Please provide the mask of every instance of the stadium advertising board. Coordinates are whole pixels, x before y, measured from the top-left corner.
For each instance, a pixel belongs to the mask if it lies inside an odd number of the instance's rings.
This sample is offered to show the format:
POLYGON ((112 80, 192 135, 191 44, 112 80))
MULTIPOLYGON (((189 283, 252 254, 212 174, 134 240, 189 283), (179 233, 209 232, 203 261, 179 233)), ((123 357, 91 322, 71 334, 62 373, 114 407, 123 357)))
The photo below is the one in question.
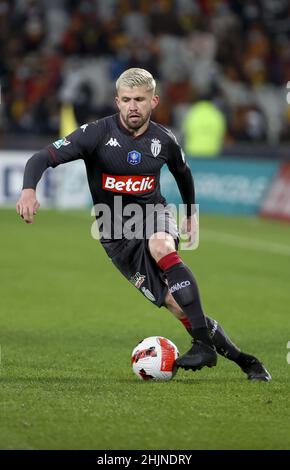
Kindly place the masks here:
MULTIPOLYGON (((256 214, 258 211, 268 187, 278 170, 279 164, 276 162, 272 162, 256 160, 228 159, 207 160, 199 159, 187 159, 194 176, 196 189, 197 199, 199 203, 201 212, 219 213, 226 214, 256 214)), ((164 169, 162 173, 161 181, 161 185, 164 195, 172 202, 176 203, 180 201, 178 189, 172 176, 168 170, 164 169)))
MULTIPOLYGON (((13 206, 18 198, 22 187, 24 170, 26 162, 31 155, 36 152, 32 151, 25 152, 19 151, 0 151, 0 206, 13 206)), ((48 169, 44 174, 38 186, 38 198, 42 206, 49 205, 52 203, 53 197, 54 177, 52 177, 52 170, 48 169)))
MULTIPOLYGON (((254 214, 258 212, 272 180, 278 171, 279 164, 275 162, 261 161, 248 161, 233 159, 206 160, 198 159, 188 159, 191 168, 195 179, 197 197, 201 212, 208 212, 228 214, 254 214)), ((42 206, 54 206, 62 208, 76 208, 89 207, 91 203, 91 198, 89 194, 84 164, 81 160, 65 165, 61 165, 54 170, 48 169, 44 174, 38 186, 38 197, 42 206)), ((27 159, 35 152, 3 151, 0 154, 0 206, 13 206, 21 190, 24 169, 27 159)), ((177 186, 166 166, 162 171, 161 178, 161 184, 162 192, 170 203, 179 204, 181 200, 177 186)), ((283 170, 279 180, 281 182, 282 175, 289 186, 289 176, 286 177, 287 170, 283 170)))
POLYGON ((262 206, 260 215, 264 217, 290 221, 290 164, 285 162, 281 167, 278 173, 268 191, 265 198, 262 206))
MULTIPOLYGON (((71 162, 69 165, 61 165, 54 169, 49 168, 45 171, 37 188, 37 193, 38 199, 42 207, 51 206, 56 206, 62 208, 76 208, 87 207, 91 204, 91 200, 88 188, 84 165, 82 161, 71 162)), ((22 187, 24 170, 26 162, 36 151, 29 151, 25 152, 19 151, 0 151, 0 206, 13 206, 18 198, 22 187)))

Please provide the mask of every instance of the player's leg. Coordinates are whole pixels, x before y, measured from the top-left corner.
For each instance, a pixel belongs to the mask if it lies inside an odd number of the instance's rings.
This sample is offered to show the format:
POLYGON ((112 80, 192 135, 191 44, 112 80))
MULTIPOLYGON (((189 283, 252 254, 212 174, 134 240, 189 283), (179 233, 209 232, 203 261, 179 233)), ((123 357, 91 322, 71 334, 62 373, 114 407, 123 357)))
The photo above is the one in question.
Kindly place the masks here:
POLYGON ((119 251, 111 257, 111 259, 114 265, 130 283, 136 287, 142 294, 156 306, 159 308, 164 305, 164 300, 168 291, 168 287, 164 279, 164 276, 152 258, 148 250, 146 240, 138 239, 132 239, 124 243, 119 251))
POLYGON ((190 270, 183 262, 176 251, 174 238, 169 233, 161 232, 156 232, 149 239, 148 247, 151 255, 157 264, 159 268, 165 275, 168 283, 169 290, 176 302, 180 307, 190 322, 194 342, 192 348, 185 354, 179 357, 176 362, 177 366, 185 368, 198 369, 206 365, 209 367, 216 365, 217 357, 212 341, 208 333, 207 324, 201 303, 198 287, 194 276, 190 270))
MULTIPOLYGON (((256 380, 269 381, 271 380, 271 376, 262 363, 254 356, 242 352, 233 342, 225 332, 219 323, 215 320, 207 316, 206 317, 209 334, 218 353, 224 357, 234 362, 246 373, 249 380, 256 380)), ((191 336, 193 336, 191 326, 187 318, 170 293, 169 291, 165 299, 165 305, 168 310, 175 315, 176 318, 180 320, 191 336)))

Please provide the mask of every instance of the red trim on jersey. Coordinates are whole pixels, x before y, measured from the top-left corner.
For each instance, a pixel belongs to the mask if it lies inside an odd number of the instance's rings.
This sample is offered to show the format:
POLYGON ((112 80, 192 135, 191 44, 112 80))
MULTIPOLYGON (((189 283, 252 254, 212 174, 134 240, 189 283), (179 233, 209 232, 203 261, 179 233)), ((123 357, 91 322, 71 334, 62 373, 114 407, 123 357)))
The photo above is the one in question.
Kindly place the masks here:
POLYGON ((53 149, 52 149, 48 147, 47 149, 50 154, 52 158, 55 163, 58 163, 58 160, 56 154, 53 149))
POLYGON ((182 263, 182 261, 177 252, 175 251, 166 255, 157 262, 159 263, 157 263, 159 267, 162 271, 165 271, 175 265, 178 264, 182 263))
POLYGON ((179 319, 186 329, 192 329, 192 327, 188 319, 189 318, 183 317, 185 318, 181 318, 179 319))

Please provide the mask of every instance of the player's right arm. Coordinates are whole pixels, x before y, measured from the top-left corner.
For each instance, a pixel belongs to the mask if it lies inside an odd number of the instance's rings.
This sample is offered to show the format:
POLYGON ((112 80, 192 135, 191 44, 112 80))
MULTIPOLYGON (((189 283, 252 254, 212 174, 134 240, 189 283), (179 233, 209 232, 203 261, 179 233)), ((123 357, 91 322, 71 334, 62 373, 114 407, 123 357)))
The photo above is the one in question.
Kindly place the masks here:
POLYGON ((42 175, 46 169, 50 167, 54 168, 60 164, 83 158, 84 159, 91 154, 96 147, 99 133, 99 127, 96 122, 82 126, 66 137, 57 141, 36 153, 28 160, 25 167, 22 192, 20 197, 16 204, 16 212, 29 224, 33 223, 34 217, 40 205, 36 197, 36 187, 42 175))

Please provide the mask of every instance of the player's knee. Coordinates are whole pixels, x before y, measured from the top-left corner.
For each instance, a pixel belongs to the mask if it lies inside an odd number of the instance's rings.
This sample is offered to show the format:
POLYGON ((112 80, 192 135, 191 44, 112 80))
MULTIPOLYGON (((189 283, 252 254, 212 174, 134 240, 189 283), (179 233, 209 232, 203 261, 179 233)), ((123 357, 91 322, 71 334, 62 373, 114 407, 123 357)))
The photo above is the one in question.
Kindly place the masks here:
POLYGON ((158 261, 162 258, 175 250, 174 242, 173 242, 169 239, 159 240, 161 239, 151 239, 149 243, 149 247, 150 251, 151 254, 156 261, 158 261))

